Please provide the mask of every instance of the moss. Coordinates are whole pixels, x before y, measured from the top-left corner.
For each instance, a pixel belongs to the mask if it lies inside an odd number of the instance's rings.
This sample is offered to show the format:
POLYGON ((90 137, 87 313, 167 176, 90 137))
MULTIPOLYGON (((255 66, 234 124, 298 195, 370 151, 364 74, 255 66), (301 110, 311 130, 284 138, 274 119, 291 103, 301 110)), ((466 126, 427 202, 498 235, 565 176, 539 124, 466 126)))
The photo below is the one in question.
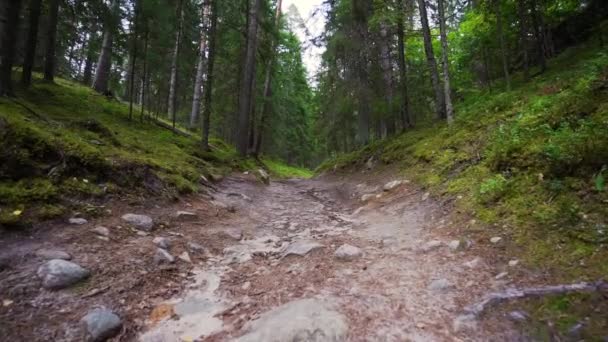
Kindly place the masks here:
POLYGON ((312 177, 313 174, 310 170, 287 165, 278 161, 269 159, 264 159, 263 162, 264 166, 268 169, 272 177, 281 179, 286 178, 302 178, 306 179, 312 177))

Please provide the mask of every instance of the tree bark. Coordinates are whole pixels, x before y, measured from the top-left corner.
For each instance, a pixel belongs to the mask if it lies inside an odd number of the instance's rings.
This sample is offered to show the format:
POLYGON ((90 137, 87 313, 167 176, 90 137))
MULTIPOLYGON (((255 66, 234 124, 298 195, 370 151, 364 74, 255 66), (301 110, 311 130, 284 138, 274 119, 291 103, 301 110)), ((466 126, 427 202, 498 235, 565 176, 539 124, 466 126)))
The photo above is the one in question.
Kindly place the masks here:
POLYGON ((179 0, 178 5, 177 11, 178 21, 178 26, 176 30, 175 41, 171 65, 170 78, 169 90, 168 107, 168 115, 172 122, 174 128, 176 121, 177 89, 177 73, 178 61, 181 37, 183 25, 183 18, 184 14, 183 7, 183 0, 179 0))
POLYGON ((521 49, 523 60, 523 72, 524 80, 528 81, 529 77, 529 58, 528 54, 527 31, 527 20, 526 15, 525 0, 518 0, 517 7, 519 19, 519 36, 521 49))
POLYGON ((393 73, 390 55, 390 48, 391 44, 386 23, 380 23, 380 64, 382 69, 384 85, 386 111, 384 118, 387 136, 395 133, 395 123, 392 116, 393 94, 393 73))
POLYGON ((19 23, 19 14, 21 6, 21 0, 4 0, 0 8, 0 96, 13 96, 12 79, 12 70, 14 59, 19 23))
POLYGON ((88 45, 87 49, 87 53, 85 61, 85 64, 83 72, 83 83, 87 86, 91 86, 94 54, 95 53, 94 48, 94 42, 96 33, 96 29, 92 29, 90 33, 87 45, 88 45))
POLYGON ((210 11, 211 21, 208 34, 209 38, 209 47, 207 65, 207 76, 204 91, 204 104, 202 126, 202 148, 205 150, 209 150, 209 143, 210 121, 212 106, 213 71, 215 59, 215 52, 217 29, 217 0, 209 0, 210 4, 210 11))
POLYGON ((56 44, 57 28, 58 18, 59 4, 59 0, 51 0, 50 4, 49 13, 49 19, 47 29, 48 34, 45 61, 44 76, 44 80, 49 82, 53 82, 55 73, 56 63, 56 44))
POLYGON ((408 78, 407 73, 408 73, 407 69, 405 45, 405 29, 404 25, 405 15, 405 10, 403 0, 399 0, 399 6, 400 16, 397 27, 398 45, 399 55, 398 53, 401 88, 402 96, 401 100, 400 115, 402 123, 402 129, 404 130, 413 126, 413 121, 410 115, 409 101, 407 80, 408 78))
POLYGON ((447 30, 445 20, 445 15, 444 0, 438 0, 438 10, 440 29, 440 36, 443 53, 442 54, 443 75, 444 79, 444 97, 445 101, 446 117, 448 124, 452 124, 454 119, 453 107, 451 97, 450 75, 449 70, 449 51, 447 37, 447 30))
POLYGON ((254 94, 253 89, 256 65, 257 36, 258 16, 261 0, 248 0, 247 34, 239 93, 238 106, 237 145, 237 150, 241 156, 246 156, 247 152, 249 135, 250 115, 252 99, 254 94))
POLYGON ((41 0, 32 0, 30 4, 29 26, 26 45, 26 49, 23 64, 22 83, 26 88, 31 84, 32 72, 34 65, 35 55, 38 38, 39 19, 41 11, 41 0))
POLYGON ((120 0, 112 0, 112 2, 109 16, 104 24, 104 33, 101 52, 98 59, 94 82, 93 83, 93 89, 102 94, 107 94, 111 69, 112 58, 113 38, 116 23, 120 4, 120 0))
POLYGON ((442 119, 446 118, 446 112, 444 95, 440 84, 437 63, 434 55, 430 29, 426 9, 425 0, 417 0, 420 13, 422 30, 423 32, 424 47, 428 66, 431 77, 432 85, 435 93, 436 119, 442 119))
POLYGON ((207 47, 207 32, 209 28, 208 22, 209 10, 209 0, 204 0, 201 11, 201 15, 203 24, 200 34, 199 52, 196 75, 194 85, 194 90, 192 104, 192 108, 190 116, 190 122, 189 126, 191 129, 195 127, 199 116, 200 110, 201 100, 203 89, 205 62, 205 55, 207 47))
POLYGON ((494 4, 497 21, 497 32, 501 51, 501 55, 503 71, 504 76, 507 90, 511 90, 511 84, 509 70, 508 53, 506 49, 503 30, 503 22, 501 10, 501 0, 494 0, 494 4))
POLYGON ((134 95, 135 71, 137 56, 137 51, 138 27, 138 23, 140 7, 140 1, 135 1, 135 10, 132 28, 131 37, 132 48, 131 51, 131 61, 129 73, 129 82, 128 86, 129 90, 129 120, 132 120, 133 105, 134 95))
MULTIPOLYGON (((272 41, 272 53, 266 64, 266 71, 264 85, 264 95, 260 113, 260 120, 257 132, 257 136, 254 142, 254 154, 256 157, 260 155, 266 119, 269 114, 271 103, 271 92, 272 72, 275 62, 275 56, 277 52, 277 41, 272 41)), ((282 6, 282 0, 277 0, 275 15, 275 26, 278 31, 279 29, 282 6)))
POLYGON ((149 42, 149 30, 148 23, 146 20, 145 27, 144 49, 143 54, 143 67, 141 87, 141 91, 140 106, 141 104, 140 113, 140 122, 143 122, 145 106, 145 99, 147 87, 149 87, 149 83, 147 80, 147 72, 148 74, 147 65, 148 46, 149 42))

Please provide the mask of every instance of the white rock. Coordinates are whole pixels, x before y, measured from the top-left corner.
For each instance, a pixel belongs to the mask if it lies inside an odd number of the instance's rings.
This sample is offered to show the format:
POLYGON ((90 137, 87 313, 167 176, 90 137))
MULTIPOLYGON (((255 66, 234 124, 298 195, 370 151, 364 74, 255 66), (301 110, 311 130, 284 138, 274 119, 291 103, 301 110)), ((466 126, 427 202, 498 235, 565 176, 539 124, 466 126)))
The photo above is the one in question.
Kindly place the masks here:
POLYGON ((265 184, 267 185, 270 184, 270 177, 268 173, 264 170, 262 169, 258 169, 257 172, 259 176, 261 181, 265 184))
POLYGON ((428 192, 424 193, 422 197, 422 201, 426 201, 430 196, 430 194, 431 193, 428 192))
POLYGON ((179 255, 178 258, 183 261, 188 263, 192 263, 192 261, 188 253, 184 251, 184 252, 179 255))
POLYGON ((512 320, 518 322, 522 322, 527 320, 529 316, 528 315, 526 312, 517 310, 516 311, 512 311, 508 313, 508 317, 512 320))
POLYGON ((153 243, 159 247, 163 249, 167 249, 170 248, 170 241, 168 238, 162 237, 156 237, 153 239, 153 243))
POLYGON ((394 181, 389 182, 384 185, 383 190, 385 191, 389 191, 394 189, 402 184, 402 181, 398 180, 394 180, 394 181))
POLYGON ((348 329, 345 317, 327 304, 327 302, 314 299, 302 299, 287 303, 261 315, 257 320, 247 323, 244 328, 248 332, 243 336, 235 340, 238 342, 334 342, 345 341, 348 329))
POLYGON ((442 279, 438 279, 433 281, 429 284, 428 289, 432 291, 439 292, 447 290, 453 288, 453 286, 447 279, 443 278, 442 279))
POLYGON ((351 261, 355 259, 359 258, 363 255, 363 251, 359 248, 348 244, 344 244, 338 248, 335 252, 334 254, 336 258, 342 260, 347 261, 351 261))
POLYGON ((283 252, 283 258, 291 255, 300 256, 304 256, 313 251, 325 247, 321 244, 313 241, 304 240, 300 240, 292 243, 287 246, 283 252))
POLYGON ((243 238, 243 231, 239 229, 234 228, 232 229, 227 229, 223 230, 220 234, 224 236, 234 240, 239 241, 243 238))
POLYGON ((197 214, 187 211, 177 211, 175 215, 176 219, 183 221, 195 220, 198 218, 197 214))
POLYGON ((510 267, 514 267, 518 265, 519 264, 519 260, 513 259, 515 260, 510 260, 508 263, 508 264, 510 267))
POLYGON ((89 222, 86 219, 82 218, 70 218, 69 221, 70 224, 77 225, 83 225, 89 222))
POLYGON ((459 249, 461 246, 461 241, 459 240, 451 240, 448 245, 450 249, 454 251, 459 249))
POLYGON ((60 259, 55 259, 47 262, 39 267, 37 273, 38 277, 42 279, 42 286, 48 289, 59 289, 67 287, 86 278, 90 275, 89 271, 74 263, 60 259))
POLYGON ((98 226, 91 230, 98 235, 102 236, 107 237, 110 235, 110 230, 106 227, 102 226, 98 226))
POLYGON ((438 248, 442 246, 443 244, 441 241, 437 240, 433 240, 428 242, 422 247, 422 251, 424 252, 428 252, 438 248))
POLYGON ((508 276, 508 272, 504 271, 506 272, 502 272, 495 276, 495 279, 498 280, 504 278, 508 276))
POLYGON ((365 194, 361 196, 361 202, 366 202, 375 197, 375 195, 373 194, 365 194))
POLYGON ((492 237, 490 240, 490 241, 492 244, 496 244, 500 242, 502 239, 502 237, 492 237))
POLYGON ((175 258, 168 252, 164 249, 160 248, 157 248, 157 250, 154 256, 154 259, 155 263, 159 264, 166 263, 173 263, 175 262, 175 258))
POLYGON ((463 266, 472 269, 479 267, 482 263, 482 262, 481 258, 478 257, 474 258, 474 259, 464 263, 463 266))
POLYGON ((244 283, 243 284, 241 287, 242 290, 246 291, 251 288, 251 282, 248 281, 244 283))
POLYGON ((35 252, 35 255, 43 259, 49 260, 54 259, 70 260, 72 258, 70 254, 64 251, 60 250, 40 249, 35 252))
POLYGON ((204 247, 201 245, 197 243, 193 242, 188 242, 188 244, 187 244, 190 251, 196 253, 200 253, 204 251, 204 247))
POLYGON ((475 316, 471 314, 464 314, 466 315, 461 315, 455 318, 453 322, 453 329, 455 332, 459 332, 476 330, 477 326, 477 320, 475 316))
POLYGON ((122 216, 122 219, 136 228, 141 230, 148 231, 152 230, 154 223, 151 217, 145 215, 133 214, 129 213, 122 216))

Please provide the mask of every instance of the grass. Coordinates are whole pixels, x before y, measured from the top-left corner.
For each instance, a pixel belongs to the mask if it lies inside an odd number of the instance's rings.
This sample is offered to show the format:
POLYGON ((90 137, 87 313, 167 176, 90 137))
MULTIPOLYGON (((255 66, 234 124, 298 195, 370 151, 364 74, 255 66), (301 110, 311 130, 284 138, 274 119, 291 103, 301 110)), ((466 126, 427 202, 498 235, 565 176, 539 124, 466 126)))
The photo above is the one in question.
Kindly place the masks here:
MULTIPOLYGON (((161 196, 170 196, 198 191, 201 177, 227 173, 233 170, 246 170, 260 167, 238 157, 233 147, 217 139, 211 139, 212 152, 202 151, 196 137, 183 137, 158 126, 146 119, 140 122, 137 110, 133 121, 128 120, 128 106, 121 102, 99 95, 87 87, 60 78, 53 84, 45 83, 37 79, 29 90, 18 89, 16 99, 0 98, 0 142, 3 147, 0 153, 0 225, 10 226, 27 224, 39 220, 63 216, 71 210, 85 210, 86 200, 102 199, 111 194, 143 193, 161 196)), ((282 176, 305 175, 303 171, 273 161, 268 163, 271 173, 282 176)))
MULTIPOLYGON (((376 142, 362 150, 340 156, 321 165, 317 172, 361 167, 371 156, 387 164, 397 164, 405 176, 423 186, 436 195, 451 198, 457 211, 478 217, 487 226, 482 233, 487 235, 504 234, 513 242, 507 253, 519 254, 528 267, 551 274, 555 282, 595 280, 608 275, 608 194, 604 180, 608 159, 608 54, 596 47, 583 45, 566 51, 552 61, 548 72, 527 82, 517 78, 512 91, 497 93, 482 92, 467 97, 456 105, 457 120, 452 127, 442 124, 420 127, 388 140, 376 142)), ((551 310, 545 309, 542 314, 549 318, 551 310)), ((552 310, 555 317, 565 314, 552 310)))

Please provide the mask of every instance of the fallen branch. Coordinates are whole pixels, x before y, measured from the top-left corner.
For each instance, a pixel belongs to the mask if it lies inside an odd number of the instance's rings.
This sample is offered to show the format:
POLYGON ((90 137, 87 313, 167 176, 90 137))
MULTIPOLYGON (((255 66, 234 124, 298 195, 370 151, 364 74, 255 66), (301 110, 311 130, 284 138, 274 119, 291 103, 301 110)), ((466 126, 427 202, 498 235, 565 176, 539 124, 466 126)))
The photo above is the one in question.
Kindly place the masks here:
POLYGON ((157 125, 161 127, 169 130, 176 134, 186 137, 192 137, 192 134, 189 133, 181 130, 177 128, 171 127, 173 126, 157 119, 153 119, 153 122, 157 125))
POLYGON ((532 297, 539 297, 547 295, 552 295, 583 292, 598 292, 608 290, 608 283, 602 280, 592 283, 583 282, 574 284, 560 285, 519 289, 509 289, 504 292, 490 294, 480 302, 472 305, 465 308, 465 312, 470 315, 479 316, 489 307, 510 300, 532 297))

